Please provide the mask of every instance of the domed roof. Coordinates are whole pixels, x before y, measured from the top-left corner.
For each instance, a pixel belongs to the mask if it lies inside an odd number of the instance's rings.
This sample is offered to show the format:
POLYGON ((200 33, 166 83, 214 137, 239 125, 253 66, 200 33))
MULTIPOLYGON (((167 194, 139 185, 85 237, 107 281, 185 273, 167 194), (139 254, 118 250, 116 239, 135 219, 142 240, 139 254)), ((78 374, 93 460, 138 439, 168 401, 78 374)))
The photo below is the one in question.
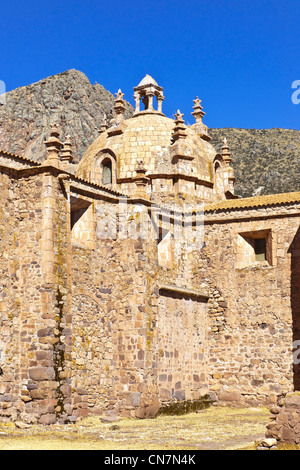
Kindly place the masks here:
MULTIPOLYGON (((164 116, 153 114, 141 114, 125 121, 121 125, 122 133, 110 136, 107 131, 102 133, 91 145, 84 154, 78 166, 77 175, 83 178, 88 179, 97 158, 100 154, 106 151, 110 152, 115 156, 117 163, 117 175, 118 179, 136 177, 136 170, 140 161, 142 160, 148 174, 168 173, 172 173, 172 150, 171 146, 172 142, 175 124, 173 120, 164 116)), ((217 153, 208 141, 203 140, 193 129, 186 127, 186 133, 185 146, 191 157, 194 157, 191 170, 194 176, 206 180, 211 181, 210 163, 217 153)))
MULTIPOLYGON (((124 120, 120 114, 109 128, 102 132, 96 140, 92 143, 83 156, 78 166, 76 175, 95 183, 101 184, 101 182, 92 180, 96 175, 94 168, 98 159, 105 154, 112 155, 116 162, 117 174, 117 181, 136 177, 136 170, 141 160, 148 175, 171 175, 176 173, 176 163, 179 157, 189 163, 184 171, 190 176, 206 182, 212 182, 211 165, 216 154, 215 150, 211 144, 203 138, 203 134, 199 129, 197 123, 189 127, 185 125, 181 114, 175 116, 175 120, 169 118, 153 109, 152 102, 146 110, 140 111, 139 104, 132 118, 124 120)), ((153 78, 147 75, 134 90, 141 89, 141 97, 145 97, 150 83, 154 85, 155 90, 159 89, 157 100, 163 99, 161 92, 162 88, 158 86, 153 78)), ((116 100, 120 106, 120 89, 116 100)))

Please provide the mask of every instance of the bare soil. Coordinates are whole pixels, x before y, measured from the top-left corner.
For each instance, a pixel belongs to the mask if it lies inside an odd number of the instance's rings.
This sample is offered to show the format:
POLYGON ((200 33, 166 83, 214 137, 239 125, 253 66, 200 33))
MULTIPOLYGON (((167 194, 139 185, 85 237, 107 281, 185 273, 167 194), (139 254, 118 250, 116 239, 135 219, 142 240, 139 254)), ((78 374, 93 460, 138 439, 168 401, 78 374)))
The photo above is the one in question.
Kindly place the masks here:
POLYGON ((255 449, 255 442, 264 438, 266 425, 269 421, 269 411, 264 408, 242 408, 212 407, 205 410, 180 416, 162 416, 152 419, 121 419, 112 423, 103 423, 100 418, 86 418, 75 424, 69 425, 33 426, 23 429, 17 428, 14 424, 0 423, 0 450, 250 450, 255 449))

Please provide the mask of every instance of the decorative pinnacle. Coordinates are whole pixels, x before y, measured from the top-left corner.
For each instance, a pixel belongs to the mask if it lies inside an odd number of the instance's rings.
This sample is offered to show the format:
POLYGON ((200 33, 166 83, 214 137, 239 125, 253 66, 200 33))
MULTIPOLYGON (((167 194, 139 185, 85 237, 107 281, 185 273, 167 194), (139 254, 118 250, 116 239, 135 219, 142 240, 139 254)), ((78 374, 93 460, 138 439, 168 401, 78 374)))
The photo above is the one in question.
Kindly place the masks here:
POLYGON ((147 171, 142 160, 138 162, 138 166, 136 170, 137 178, 136 176, 135 182, 137 189, 135 195, 140 197, 147 198, 146 187, 149 181, 149 179, 146 175, 146 171, 147 171))
POLYGON ((175 127, 173 133, 173 141, 177 141, 179 139, 185 139, 186 137, 186 127, 184 123, 183 116, 183 115, 178 108, 178 110, 177 112, 174 116, 175 120, 175 127))
POLYGON ((231 154, 230 154, 228 142, 226 136, 223 140, 222 150, 222 154, 223 160, 229 164, 230 164, 231 160, 231 154))
POLYGON ((59 134, 60 134, 57 124, 53 124, 49 127, 51 127, 50 136, 49 138, 45 143, 47 150, 48 153, 46 161, 47 161, 47 164, 53 164, 57 166, 59 163, 59 153, 63 145, 59 138, 59 134))
POLYGON ((202 119, 205 114, 205 112, 203 112, 203 109, 201 105, 201 101, 197 96, 195 100, 193 100, 194 104, 193 108, 195 112, 191 113, 194 116, 196 123, 202 122, 202 119))
POLYGON ((50 136, 53 137, 58 138, 60 133, 58 125, 55 123, 54 123, 50 125, 51 130, 50 132, 50 136))
POLYGON ((138 163, 138 168, 137 166, 136 172, 139 174, 145 174, 147 170, 145 169, 144 164, 142 160, 141 159, 138 163))
POLYGON ((72 145, 70 135, 67 135, 66 137, 66 141, 64 142, 63 147, 61 151, 61 160, 66 163, 71 162, 72 162, 73 158, 72 151, 72 145))
POLYGON ((101 123, 99 133, 105 132, 108 127, 107 119, 105 113, 101 123))
POLYGON ((124 93, 121 92, 121 90, 120 88, 116 94, 116 101, 123 101, 124 93))
POLYGON ((201 103, 202 99, 201 101, 198 96, 193 100, 194 104, 194 108, 193 106, 194 110, 195 108, 199 108, 199 106, 201 110, 202 108, 201 103))
POLYGON ((226 137, 224 137, 223 140, 223 144, 222 149, 226 150, 224 149, 229 149, 229 147, 228 142, 226 137))
POLYGON ((123 99, 124 95, 121 91, 121 89, 120 88, 116 94, 116 95, 114 107, 113 106, 114 111, 118 118, 121 118, 124 113, 125 109, 124 101, 123 99))
POLYGON ((176 114, 174 115, 176 123, 177 122, 182 122, 182 123, 184 122, 183 117, 184 114, 180 112, 180 110, 178 109, 176 114))

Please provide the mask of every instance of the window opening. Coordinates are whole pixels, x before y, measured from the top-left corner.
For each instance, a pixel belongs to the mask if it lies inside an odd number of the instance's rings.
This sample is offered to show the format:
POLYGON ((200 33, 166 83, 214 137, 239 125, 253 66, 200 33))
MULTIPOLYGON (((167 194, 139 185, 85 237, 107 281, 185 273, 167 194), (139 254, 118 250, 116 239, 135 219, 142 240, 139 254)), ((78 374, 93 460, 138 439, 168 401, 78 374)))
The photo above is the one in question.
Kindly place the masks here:
POLYGON ((275 254, 276 250, 274 246, 274 240, 272 234, 271 229, 265 229, 255 231, 239 233, 239 234, 236 240, 236 251, 237 255, 236 260, 236 267, 241 268, 247 267, 252 265, 271 266, 275 264, 275 254))
POLYGON ((257 238, 259 239, 254 239, 254 244, 255 260, 258 261, 266 261, 267 259, 267 255, 266 248, 267 250, 266 238, 257 238))
POLYGON ((112 182, 112 163, 110 159, 105 159, 102 164, 103 172, 103 185, 111 184, 112 182))

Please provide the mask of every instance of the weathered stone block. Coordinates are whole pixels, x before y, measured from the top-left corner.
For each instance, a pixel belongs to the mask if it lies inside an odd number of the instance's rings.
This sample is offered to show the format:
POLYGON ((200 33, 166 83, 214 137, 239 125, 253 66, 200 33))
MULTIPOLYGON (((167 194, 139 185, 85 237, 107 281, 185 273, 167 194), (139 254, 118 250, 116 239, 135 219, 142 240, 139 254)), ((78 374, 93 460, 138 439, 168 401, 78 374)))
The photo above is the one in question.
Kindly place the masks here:
POLYGON ((42 381, 53 380, 55 377, 55 372, 53 367, 37 367, 29 370, 29 377, 33 380, 38 381, 42 381))
POLYGON ((241 395, 239 391, 222 391, 219 395, 219 399, 220 401, 239 402, 241 398, 241 395))
POLYGON ((140 406, 141 400, 141 393, 139 392, 134 392, 132 395, 132 405, 136 407, 140 406))
POLYGON ((300 395, 296 395, 294 394, 290 396, 286 396, 285 401, 285 407, 287 410, 292 409, 296 409, 300 410, 300 395))
POLYGON ((52 414, 48 413, 50 414, 45 414, 40 417, 38 421, 39 424, 48 425, 55 424, 56 422, 56 414, 52 414))

